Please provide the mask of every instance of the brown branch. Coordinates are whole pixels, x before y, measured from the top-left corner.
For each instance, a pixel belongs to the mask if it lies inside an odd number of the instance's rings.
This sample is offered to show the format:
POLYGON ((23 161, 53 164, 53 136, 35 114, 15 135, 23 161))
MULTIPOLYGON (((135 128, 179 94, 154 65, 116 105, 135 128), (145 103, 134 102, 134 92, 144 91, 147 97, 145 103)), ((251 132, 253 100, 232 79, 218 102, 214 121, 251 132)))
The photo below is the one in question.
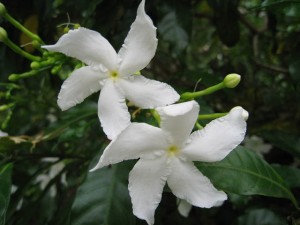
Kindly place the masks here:
POLYGON ((255 59, 254 61, 256 65, 257 65, 263 68, 267 69, 271 71, 276 72, 287 74, 289 74, 289 71, 287 69, 273 65, 263 63, 255 59))

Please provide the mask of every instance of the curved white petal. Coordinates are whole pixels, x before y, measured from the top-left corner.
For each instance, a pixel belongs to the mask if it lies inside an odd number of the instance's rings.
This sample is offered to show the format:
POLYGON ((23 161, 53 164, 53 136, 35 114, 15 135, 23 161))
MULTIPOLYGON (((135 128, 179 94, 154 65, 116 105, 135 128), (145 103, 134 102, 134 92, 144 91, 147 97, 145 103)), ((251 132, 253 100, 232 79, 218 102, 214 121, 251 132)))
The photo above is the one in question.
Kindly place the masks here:
POLYGON ((207 177, 203 176, 203 174, 194 166, 192 162, 184 162, 178 159, 179 158, 174 158, 172 162, 172 171, 168 178, 167 183, 174 195, 181 199, 185 200, 192 205, 204 208, 208 208, 221 205, 227 198, 227 195, 223 191, 219 191, 215 188, 207 177))
POLYGON ((136 164, 132 170, 129 175, 129 194, 130 194, 133 207, 133 211, 134 215, 141 219, 146 220, 149 225, 154 225, 154 214, 157 207, 161 200, 164 185, 165 185, 167 177, 170 172, 170 168, 167 166, 165 157, 160 157, 152 160, 146 159, 140 159, 136 164))
POLYGON ((188 138, 194 126, 198 116, 199 110, 199 104, 195 101, 190 101, 188 102, 180 103, 158 108, 156 109, 160 116, 161 120, 160 126, 164 131, 168 133, 173 143, 181 147, 188 138))
POLYGON ((177 199, 179 200, 178 209, 178 211, 180 214, 181 215, 184 217, 188 217, 189 214, 192 208, 192 205, 185 200, 181 199, 177 199))
POLYGON ((165 135, 161 129, 144 123, 131 123, 124 131, 120 133, 118 137, 110 143, 104 151, 97 165, 93 170, 95 170, 111 164, 114 164, 126 160, 132 159, 136 159, 141 157, 150 158, 156 158, 157 154, 161 155, 168 146, 165 135))
POLYGON ((106 78, 105 74, 100 71, 93 70, 90 66, 86 66, 78 69, 73 72, 70 77, 65 80, 58 95, 58 103, 59 107, 63 110, 67 110, 75 105, 80 103, 87 97, 91 94, 100 90, 101 88, 101 81, 106 78))
POLYGON ((55 45, 46 45, 41 47, 50 51, 59 52, 63 53, 67 55, 78 59, 82 61, 88 65, 98 65, 100 64, 111 70, 116 69, 117 65, 117 54, 114 49, 108 41, 99 33, 95 31, 81 27, 75 30, 71 30, 66 34, 65 34, 59 39, 55 45))
POLYGON ((130 124, 130 114, 129 114, 124 95, 110 78, 105 83, 101 91, 98 103, 98 116, 100 120, 102 128, 109 139, 113 139, 130 124))
POLYGON ((129 100, 137 106, 143 108, 154 108, 160 106, 164 106, 173 103, 179 99, 178 93, 170 86, 165 83, 153 80, 148 79, 141 75, 133 75, 126 79, 120 79, 118 83, 124 92, 127 99, 129 100))
POLYGON ((246 123, 244 119, 244 109, 240 107, 231 110, 229 114, 223 117, 214 120, 208 124, 201 130, 194 132, 190 137, 190 141, 187 145, 183 150, 183 154, 193 161, 197 161, 212 162, 219 161, 225 158, 235 147, 241 143, 244 138, 246 131, 246 123))
POLYGON ((131 28, 125 40, 123 45, 118 54, 121 61, 119 70, 121 75, 125 76, 130 75, 146 67, 154 55, 157 47, 156 28, 153 23, 149 16, 145 12, 145 0, 142 0, 138 8, 137 12, 137 16, 134 22, 132 23, 131 28))

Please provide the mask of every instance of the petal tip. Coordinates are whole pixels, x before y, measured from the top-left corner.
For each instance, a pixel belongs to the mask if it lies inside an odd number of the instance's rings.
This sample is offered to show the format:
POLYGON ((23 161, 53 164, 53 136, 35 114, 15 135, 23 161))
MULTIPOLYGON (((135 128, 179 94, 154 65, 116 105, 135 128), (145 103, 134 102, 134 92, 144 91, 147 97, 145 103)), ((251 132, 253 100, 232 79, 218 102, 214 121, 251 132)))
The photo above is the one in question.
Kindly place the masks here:
POLYGON ((240 114, 245 121, 247 121, 249 117, 249 112, 241 107, 242 106, 237 106, 233 108, 229 111, 234 113, 236 112, 240 113, 240 114))

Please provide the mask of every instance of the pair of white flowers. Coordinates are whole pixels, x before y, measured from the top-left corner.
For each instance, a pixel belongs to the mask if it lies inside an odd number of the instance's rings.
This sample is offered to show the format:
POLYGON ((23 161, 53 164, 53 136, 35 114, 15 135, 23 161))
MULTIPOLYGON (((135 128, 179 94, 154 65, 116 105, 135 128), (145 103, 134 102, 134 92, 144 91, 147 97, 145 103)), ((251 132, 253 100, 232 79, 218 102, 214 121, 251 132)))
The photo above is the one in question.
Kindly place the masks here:
POLYGON ((154 224, 154 216, 155 210, 161 200, 163 189, 166 183, 177 197, 195 206, 207 208, 220 205, 227 197, 225 193, 216 189, 209 180, 194 166, 193 161, 215 162, 221 160, 243 140, 246 131, 245 112, 241 107, 235 107, 225 116, 209 123, 204 129, 191 133, 198 117, 199 111, 199 104, 195 101, 174 104, 179 98, 178 93, 170 86, 164 83, 148 79, 141 75, 134 75, 134 73, 146 67, 154 55, 157 47, 156 28, 144 10, 145 0, 141 1, 137 11, 137 16, 118 54, 105 38, 96 32, 85 28, 70 31, 61 37, 55 45, 42 46, 50 51, 60 52, 83 61, 87 65, 74 71, 71 75, 63 84, 58 97, 58 104, 63 111, 81 102, 92 93, 101 90, 98 105, 98 115, 104 131, 111 141, 104 151, 97 165, 93 170, 125 160, 139 159, 129 175, 129 190, 135 215, 140 218, 146 220, 148 224, 154 224), (140 108, 155 108, 160 116, 160 128, 143 123, 130 123, 130 116, 126 103, 126 98, 140 108))

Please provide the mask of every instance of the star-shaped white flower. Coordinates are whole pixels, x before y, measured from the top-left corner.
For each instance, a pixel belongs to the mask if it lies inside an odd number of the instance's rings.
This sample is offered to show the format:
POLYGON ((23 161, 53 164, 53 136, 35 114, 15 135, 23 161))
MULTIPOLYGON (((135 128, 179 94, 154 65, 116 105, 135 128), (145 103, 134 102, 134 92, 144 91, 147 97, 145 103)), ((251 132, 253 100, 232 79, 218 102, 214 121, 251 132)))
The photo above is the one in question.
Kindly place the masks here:
POLYGON ((83 61, 88 65, 74 71, 71 75, 63 84, 58 97, 58 105, 62 110, 66 110, 81 102, 91 94, 101 89, 98 105, 98 115, 102 126, 109 139, 114 139, 119 133, 122 130, 130 124, 130 116, 125 99, 129 100, 137 106, 143 108, 151 108, 168 105, 173 103, 179 99, 179 95, 173 88, 166 84, 161 82, 148 79, 141 75, 134 75, 134 73, 141 70, 147 66, 154 55, 157 47, 156 28, 147 14, 144 11, 145 1, 143 0, 140 4, 137 11, 137 16, 118 54, 108 41, 99 33, 85 28, 81 28, 70 31, 61 37, 55 45, 42 46, 50 51, 60 52, 83 61))
POLYGON ((154 224, 154 213, 161 199, 164 185, 167 183, 173 193, 180 199, 182 199, 195 206, 207 208, 220 205, 223 201, 227 199, 227 195, 222 191, 217 190, 207 178, 194 166, 193 161, 213 162, 222 160, 226 156, 243 140, 246 130, 245 115, 246 111, 240 107, 236 107, 230 111, 228 115, 213 121, 206 125, 204 129, 194 132, 190 135, 198 116, 199 110, 199 105, 193 101, 157 108, 161 121, 161 129, 144 123, 132 123, 114 140, 110 143, 104 151, 97 165, 92 171, 105 166, 127 160, 140 158, 132 170, 129 175, 129 191, 133 206, 133 213, 138 217, 147 221, 148 224, 154 224))

